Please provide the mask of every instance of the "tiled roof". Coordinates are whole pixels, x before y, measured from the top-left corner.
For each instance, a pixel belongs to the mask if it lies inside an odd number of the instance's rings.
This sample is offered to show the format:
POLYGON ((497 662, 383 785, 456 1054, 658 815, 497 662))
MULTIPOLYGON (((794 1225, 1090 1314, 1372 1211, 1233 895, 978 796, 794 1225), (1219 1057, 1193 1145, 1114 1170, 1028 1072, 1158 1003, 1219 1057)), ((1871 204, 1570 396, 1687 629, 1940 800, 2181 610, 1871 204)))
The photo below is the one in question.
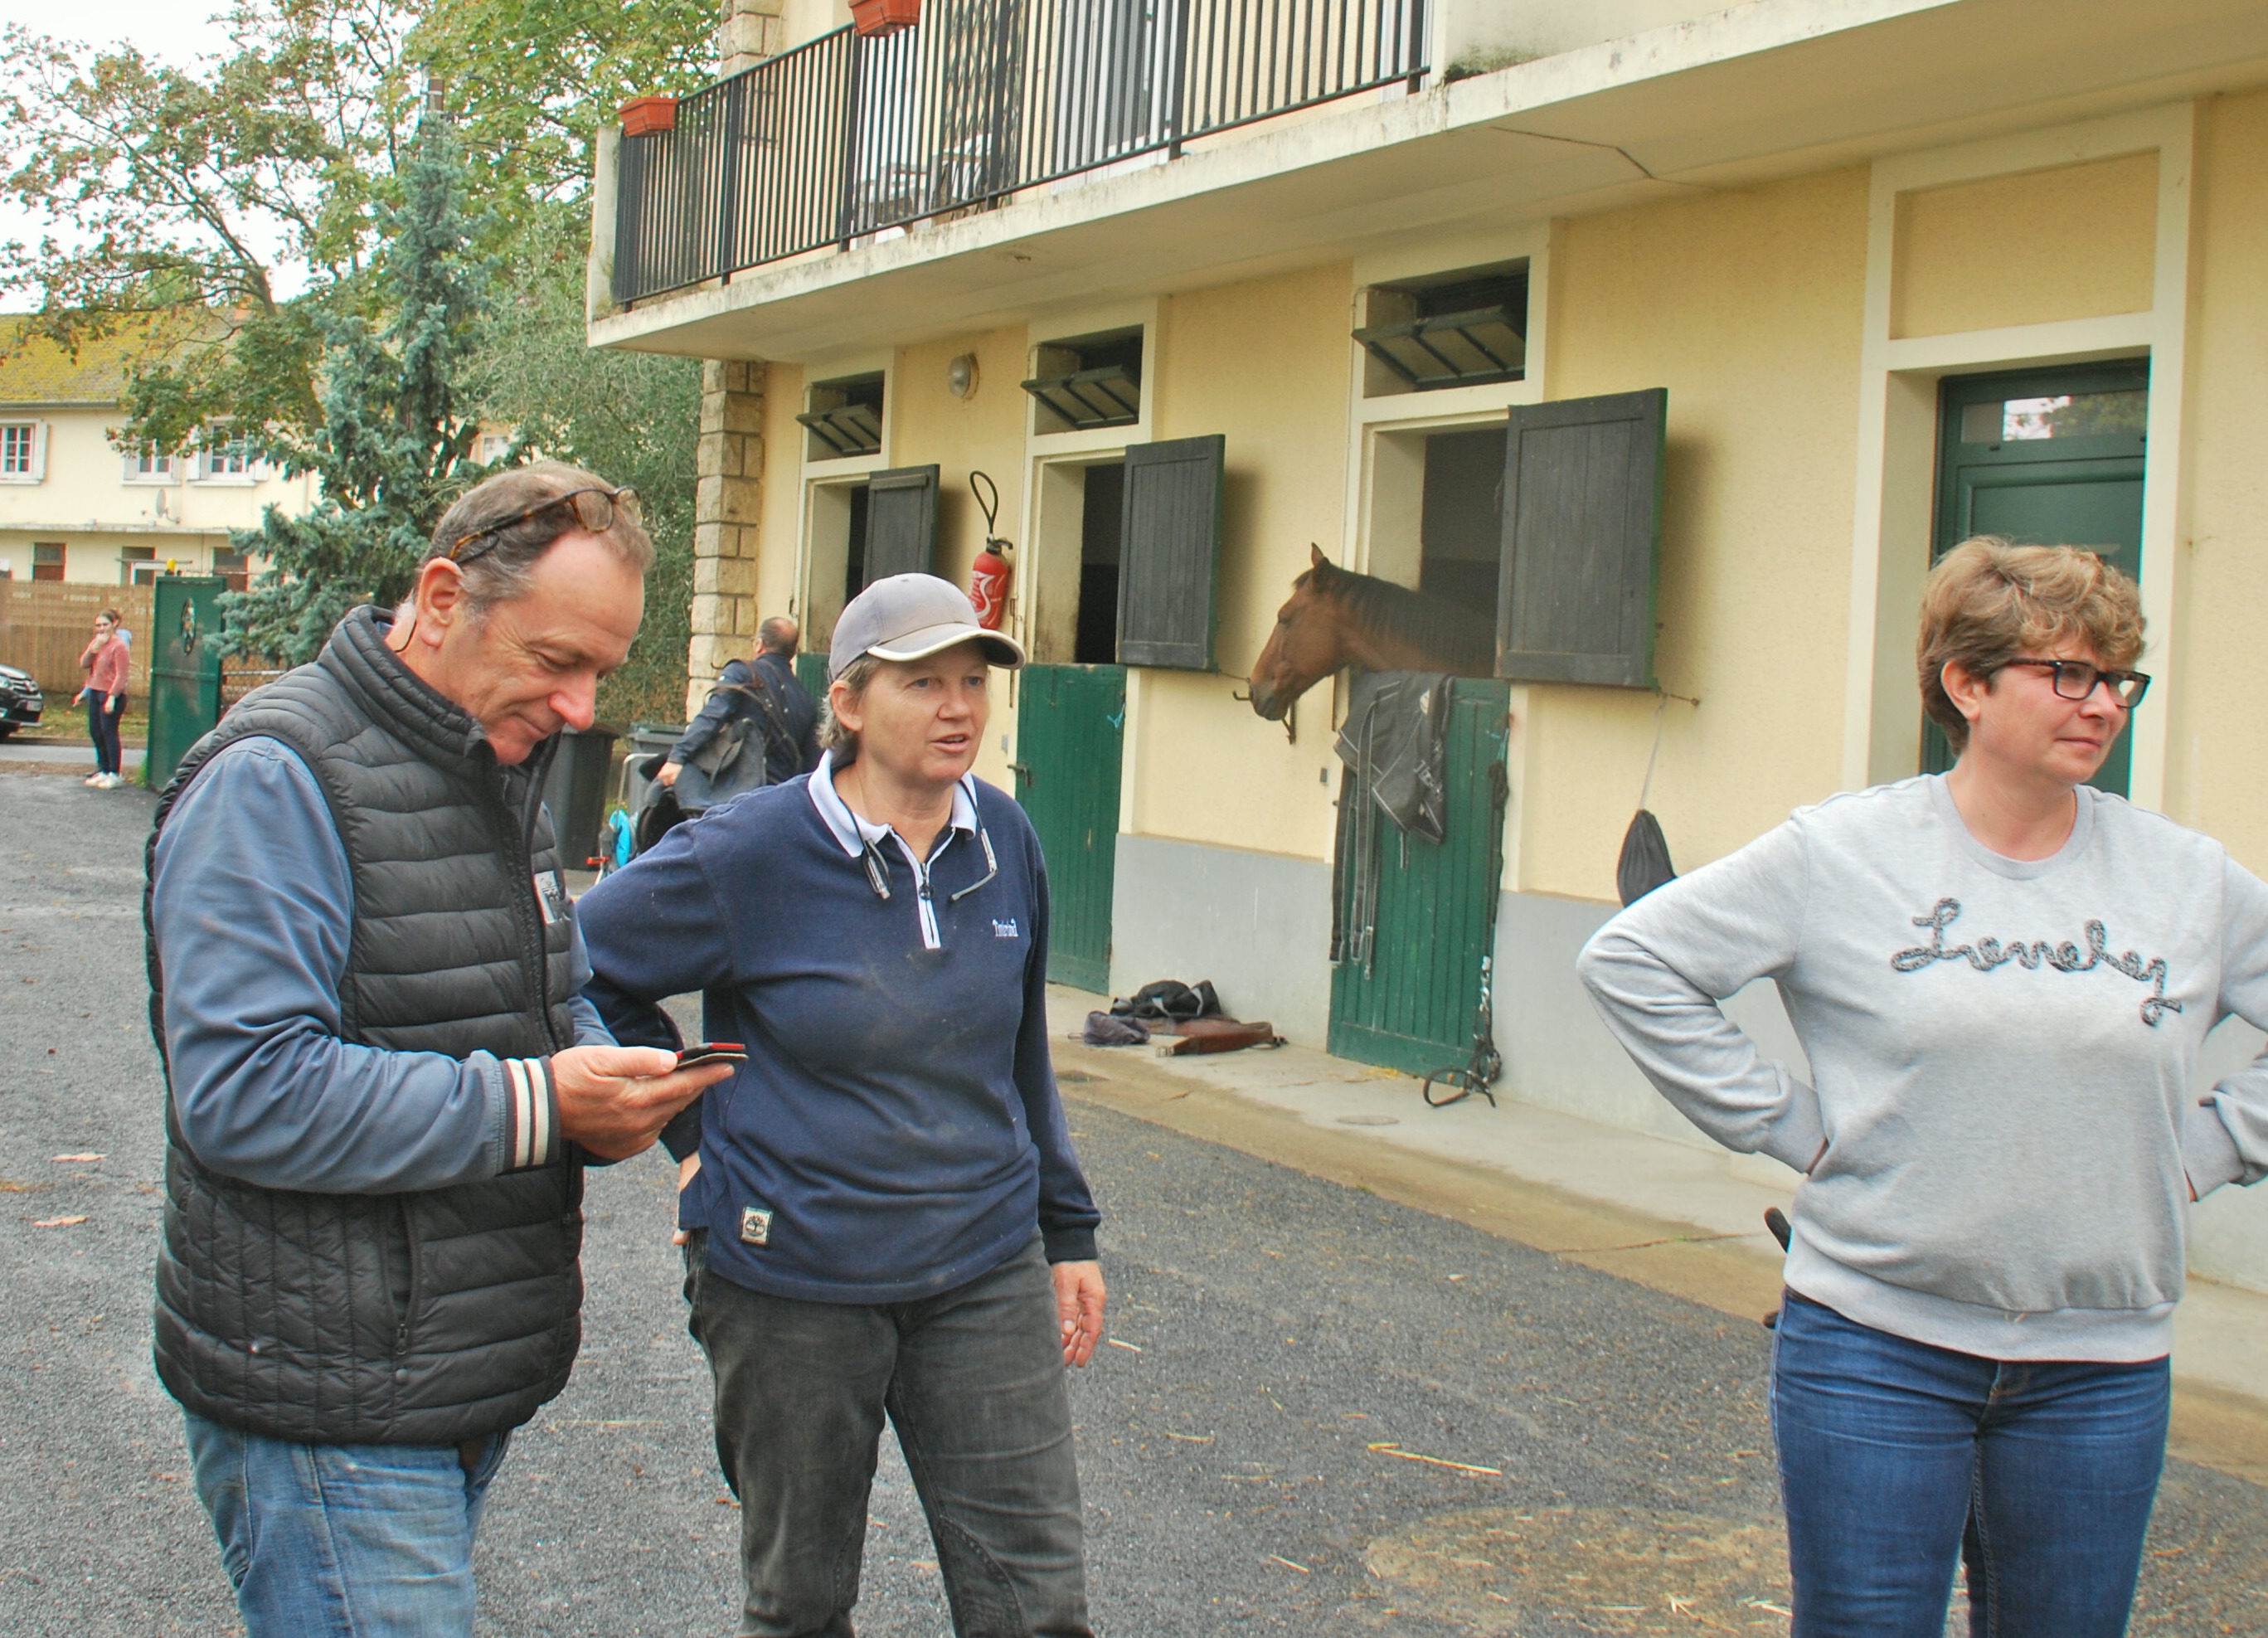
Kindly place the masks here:
MULTIPOLYGON (((67 404, 115 405, 122 402, 129 365, 148 350, 162 320, 152 315, 122 321, 104 337, 82 339, 74 349, 67 349, 43 336, 26 334, 30 321, 20 315, 0 315, 0 405, 67 404)), ((188 315, 184 333, 208 327, 214 322, 207 314, 188 315)))

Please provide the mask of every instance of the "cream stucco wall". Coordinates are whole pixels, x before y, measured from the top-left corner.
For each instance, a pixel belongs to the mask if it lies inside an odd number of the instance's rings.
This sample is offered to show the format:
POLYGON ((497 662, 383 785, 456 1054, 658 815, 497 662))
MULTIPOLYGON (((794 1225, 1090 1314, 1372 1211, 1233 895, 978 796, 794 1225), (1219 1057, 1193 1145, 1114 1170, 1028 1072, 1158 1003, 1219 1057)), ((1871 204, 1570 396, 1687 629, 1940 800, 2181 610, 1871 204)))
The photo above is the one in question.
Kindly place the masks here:
MULTIPOLYGON (((121 554, 128 548, 148 547, 158 562, 176 561, 184 572, 202 572, 210 566, 212 550, 229 547, 228 530, 254 527, 267 505, 298 511, 308 504, 310 480, 284 480, 263 467, 256 482, 184 476, 167 483, 127 481, 122 454, 108 442, 118 412, 103 406, 40 407, 0 407, 0 421, 46 425, 45 472, 39 481, 0 480, 0 560, 17 580, 32 579, 33 542, 64 544, 67 581, 119 584, 125 577, 121 554)), ((177 457, 176 474, 195 473, 194 463, 177 457)))
POLYGON ((2159 159, 2155 151, 1909 192, 1898 200, 1890 333, 1902 339, 2149 310, 2154 299, 2159 159))
POLYGON ((1174 297, 1162 305, 1153 382, 1152 436, 1160 440, 1224 433, 1227 492, 1219 584, 1218 674, 1144 670, 1134 680, 1131 830, 1140 834, 1320 859, 1330 849, 1331 756, 1330 686, 1320 685, 1300 703, 1298 742, 1235 699, 1314 542, 1332 550, 1342 535, 1348 410, 1351 274, 1344 263, 1174 297))
POLYGON ((2268 693, 2257 684, 2264 621, 2268 618, 2268 405, 2260 385, 2268 379, 2268 291, 2261 274, 2268 252, 2268 92, 2205 100, 2199 109, 2195 214, 2186 482, 2169 685, 2145 704, 2170 716, 2166 803, 2172 816, 2218 837, 2255 873, 2268 873, 2268 693))
MULTIPOLYGON (((1662 705, 1660 756, 1648 805, 1661 817, 1677 867, 1685 870, 1735 849, 1837 783, 1867 186, 1864 170, 1848 170, 1570 222, 1556 242, 1546 397, 1557 400, 1655 387, 1668 388, 1667 485, 1655 668, 1664 690, 1701 701, 1662 705)), ((1656 720, 1656 697, 1641 692, 1553 686, 1518 690, 1514 702, 1515 889, 1595 899, 1610 899, 1619 842, 1638 799, 1656 720)))
MULTIPOLYGON (((973 469, 990 476, 999 494, 998 528, 1012 542, 1024 511, 1023 478, 1028 401, 1018 384, 1026 377, 1026 331, 1020 327, 902 349, 894 360, 888 414, 895 465, 939 464, 938 537, 934 572, 965 589, 969 585, 972 565, 986 538, 985 520, 968 479, 973 469), (955 398, 946 385, 950 361, 965 353, 976 358, 976 388, 966 398, 955 398)), ((1014 746, 1016 688, 1012 681, 996 677, 991 696, 991 720, 975 770, 980 778, 1012 790, 1009 748, 1014 746)), ((1020 571, 1027 561, 1020 551, 1015 566, 1020 571)))

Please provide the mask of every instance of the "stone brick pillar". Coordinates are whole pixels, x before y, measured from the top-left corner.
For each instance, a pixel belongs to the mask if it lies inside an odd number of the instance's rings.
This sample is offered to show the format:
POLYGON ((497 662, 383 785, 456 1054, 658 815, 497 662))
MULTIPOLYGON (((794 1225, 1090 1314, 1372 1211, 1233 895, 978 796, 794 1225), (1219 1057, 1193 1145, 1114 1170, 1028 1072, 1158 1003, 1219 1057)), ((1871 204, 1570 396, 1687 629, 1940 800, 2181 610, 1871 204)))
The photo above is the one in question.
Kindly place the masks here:
POLYGON ((688 712, 696 712, 725 662, 749 653, 758 618, 755 593, 763 446, 761 433, 766 367, 762 362, 704 360, 696 462, 692 631, 688 664, 688 712))
MULTIPOLYGON (((749 653, 759 614, 755 599, 762 456, 762 420, 766 366, 760 361, 704 360, 696 463, 694 580, 687 700, 688 716, 698 710, 725 662, 749 653)), ((782 0, 721 0, 718 39, 720 74, 730 77, 777 54, 785 44, 782 0)))
POLYGON ((731 76, 778 53, 784 46, 784 26, 782 13, 783 0, 721 0, 722 14, 718 35, 723 75, 731 76))

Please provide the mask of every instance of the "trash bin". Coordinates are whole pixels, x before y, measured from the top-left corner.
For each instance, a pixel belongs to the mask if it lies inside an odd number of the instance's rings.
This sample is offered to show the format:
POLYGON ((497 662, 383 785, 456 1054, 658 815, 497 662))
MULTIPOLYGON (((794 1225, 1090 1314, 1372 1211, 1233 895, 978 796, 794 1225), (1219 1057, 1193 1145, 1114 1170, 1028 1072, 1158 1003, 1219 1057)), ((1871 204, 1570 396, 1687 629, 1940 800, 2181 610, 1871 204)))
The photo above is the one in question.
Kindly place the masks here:
POLYGON ((547 778, 543 794, 557 836, 558 856, 564 869, 581 870, 597 851, 599 832, 608 796, 608 778, 615 733, 596 727, 586 731, 565 730, 547 778))
MULTIPOLYGON (((628 737, 625 755, 628 764, 636 764, 643 756, 658 756, 664 759, 685 732, 686 725, 635 723, 628 737)), ((650 778, 642 775, 635 764, 624 767, 620 796, 624 806, 633 815, 640 811, 650 778)))

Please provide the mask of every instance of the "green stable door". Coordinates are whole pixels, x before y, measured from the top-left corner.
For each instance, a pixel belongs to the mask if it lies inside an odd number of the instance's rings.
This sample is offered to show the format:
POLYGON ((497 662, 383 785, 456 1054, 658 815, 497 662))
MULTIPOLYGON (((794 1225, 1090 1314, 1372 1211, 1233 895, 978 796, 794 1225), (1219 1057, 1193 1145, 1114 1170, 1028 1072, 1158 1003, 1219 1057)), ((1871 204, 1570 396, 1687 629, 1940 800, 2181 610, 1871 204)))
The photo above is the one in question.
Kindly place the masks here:
POLYGON ((1028 665, 1018 675, 1019 703, 1015 793, 1038 834, 1049 873, 1050 907, 1049 979, 1099 993, 1108 992, 1116 837, 1118 826, 1126 690, 1126 668, 1116 665, 1028 665))
POLYGON ((223 629, 218 599, 228 587, 223 578, 166 575, 154 582, 148 734, 144 777, 150 789, 162 790, 190 749, 218 722, 221 705, 222 666, 216 645, 223 629))
MULTIPOLYGON (((2064 544, 2092 550, 2128 576, 2139 579, 2149 381, 2146 359, 2054 370, 1948 379, 1941 387, 1940 457, 1933 558, 1977 534, 1999 535, 2021 544, 2064 544)), ((2092 784, 2117 795, 2128 793, 2132 729, 2120 736, 2092 784)), ((1926 734, 1925 771, 1943 771, 1953 764, 1952 748, 1933 721, 1926 734)))
POLYGON ((1382 816, 1367 827, 1342 824, 1342 837, 1361 835, 1376 871, 1375 900, 1366 946, 1356 926, 1359 859, 1342 856, 1336 880, 1343 956, 1334 966, 1329 1041, 1330 1053, 1419 1075, 1466 1062, 1470 1055, 1484 958, 1491 956, 1500 878, 1509 725, 1509 683, 1485 678, 1453 681, 1446 756, 1444 840, 1438 844, 1403 834, 1382 816))

